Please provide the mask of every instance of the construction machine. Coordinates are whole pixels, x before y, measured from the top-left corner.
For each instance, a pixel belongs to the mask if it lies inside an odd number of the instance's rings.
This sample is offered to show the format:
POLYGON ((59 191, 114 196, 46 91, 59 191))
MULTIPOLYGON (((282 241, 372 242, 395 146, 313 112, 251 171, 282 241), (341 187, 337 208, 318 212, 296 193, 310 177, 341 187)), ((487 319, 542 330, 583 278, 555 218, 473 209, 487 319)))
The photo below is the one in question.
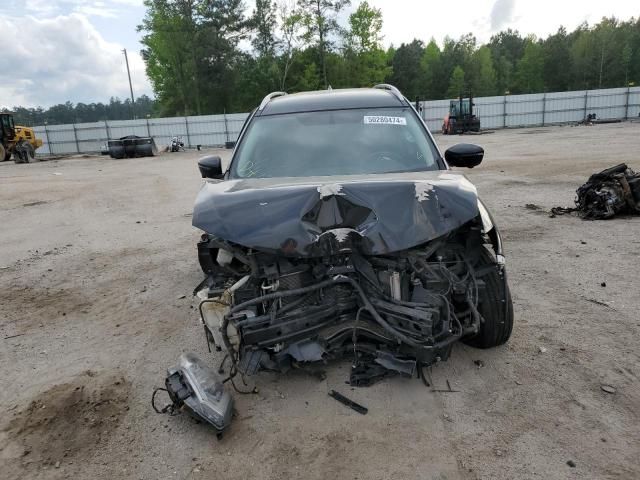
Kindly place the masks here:
POLYGON ((18 126, 14 124, 13 114, 9 113, 0 113, 0 161, 8 161, 13 153, 15 163, 30 163, 35 162, 35 150, 42 146, 43 142, 35 136, 34 130, 30 127, 18 126))
POLYGON ((472 95, 465 99, 462 95, 456 100, 450 100, 449 113, 445 116, 442 127, 442 134, 453 134, 469 132, 479 132, 480 128, 480 119, 473 111, 474 104, 472 95))

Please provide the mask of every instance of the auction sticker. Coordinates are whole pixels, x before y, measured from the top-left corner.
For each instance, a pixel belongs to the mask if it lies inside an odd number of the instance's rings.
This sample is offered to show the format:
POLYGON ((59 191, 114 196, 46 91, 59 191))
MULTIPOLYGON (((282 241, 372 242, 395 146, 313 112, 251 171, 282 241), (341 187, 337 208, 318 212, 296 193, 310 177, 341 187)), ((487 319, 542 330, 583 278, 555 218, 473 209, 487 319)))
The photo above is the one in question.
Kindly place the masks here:
POLYGON ((373 124, 396 125, 406 125, 406 117, 382 116, 364 116, 364 124, 373 124))

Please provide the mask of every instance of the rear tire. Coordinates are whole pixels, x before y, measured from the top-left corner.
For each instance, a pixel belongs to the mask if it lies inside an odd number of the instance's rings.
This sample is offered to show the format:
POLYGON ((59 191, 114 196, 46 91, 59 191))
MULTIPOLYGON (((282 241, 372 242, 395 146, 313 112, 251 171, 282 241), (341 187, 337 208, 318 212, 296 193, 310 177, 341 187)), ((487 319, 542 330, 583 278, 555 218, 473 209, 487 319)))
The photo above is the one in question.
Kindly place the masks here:
POLYGON ((4 146, 5 145, 0 144, 0 162, 5 161, 7 161, 10 157, 11 156, 11 152, 7 150, 4 146))
MULTIPOLYGON (((506 343, 510 337, 512 332, 514 319, 512 299, 508 285, 504 279, 497 269, 493 269, 481 277, 485 284, 485 288, 481 294, 478 310, 480 314, 484 319, 480 326, 480 331, 472 337, 463 338, 463 342, 473 347, 484 349, 492 348, 506 343)), ((480 262, 475 269, 482 268, 495 262, 488 250, 483 249, 480 262)))

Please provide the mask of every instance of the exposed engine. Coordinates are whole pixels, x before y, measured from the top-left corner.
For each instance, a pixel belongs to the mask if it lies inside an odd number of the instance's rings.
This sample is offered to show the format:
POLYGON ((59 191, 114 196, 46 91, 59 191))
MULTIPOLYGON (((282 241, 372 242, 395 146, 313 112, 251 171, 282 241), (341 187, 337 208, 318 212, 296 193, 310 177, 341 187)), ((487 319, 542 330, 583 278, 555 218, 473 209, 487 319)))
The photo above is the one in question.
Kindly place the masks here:
POLYGON ((579 213, 584 219, 603 219, 612 217, 618 213, 640 213, 640 174, 637 174, 625 164, 621 164, 604 170, 591 176, 586 183, 579 188, 576 193, 576 206, 579 213))
POLYGON ((326 361, 346 357, 354 359, 350 384, 368 385, 390 374, 413 375, 422 367, 447 358, 455 340, 478 333, 482 320, 481 312, 485 289, 484 275, 491 273, 496 278, 503 278, 502 265, 485 244, 489 243, 478 218, 445 236, 418 247, 385 255, 367 256, 359 254, 357 232, 344 229, 328 231, 327 241, 339 242, 340 248, 327 249, 338 254, 314 257, 290 257, 274 255, 237 246, 209 234, 204 234, 198 248, 200 263, 207 276, 197 290, 203 301, 200 306, 209 344, 229 354, 234 371, 250 375, 260 370, 282 371, 305 362, 326 361))

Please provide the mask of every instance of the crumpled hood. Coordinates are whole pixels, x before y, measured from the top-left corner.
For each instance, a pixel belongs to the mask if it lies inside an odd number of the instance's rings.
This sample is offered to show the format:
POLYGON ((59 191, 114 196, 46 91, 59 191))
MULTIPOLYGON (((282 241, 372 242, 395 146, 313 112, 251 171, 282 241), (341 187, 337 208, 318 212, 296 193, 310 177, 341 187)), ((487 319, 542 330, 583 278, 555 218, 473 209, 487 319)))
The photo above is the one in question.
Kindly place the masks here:
POLYGON ((218 182, 205 181, 197 197, 192 220, 193 226, 228 241, 250 248, 290 256, 317 256, 331 254, 354 248, 367 255, 378 255, 410 248, 446 234, 478 216, 478 201, 476 189, 463 175, 444 171, 429 171, 355 176, 249 179, 237 179, 218 182))

